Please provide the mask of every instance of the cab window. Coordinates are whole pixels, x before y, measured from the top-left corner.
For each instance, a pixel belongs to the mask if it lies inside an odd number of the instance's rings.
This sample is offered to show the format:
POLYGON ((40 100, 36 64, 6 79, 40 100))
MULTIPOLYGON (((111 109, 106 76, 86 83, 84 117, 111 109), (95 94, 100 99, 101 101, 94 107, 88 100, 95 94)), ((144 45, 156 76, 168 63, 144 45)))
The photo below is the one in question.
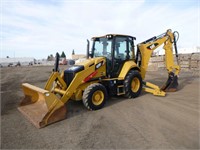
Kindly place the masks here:
POLYGON ((126 59, 126 55, 127 47, 126 49, 127 45, 126 38, 124 37, 117 37, 115 43, 115 51, 114 56, 116 59, 125 60, 126 59))
POLYGON ((134 47, 133 46, 133 41, 131 37, 116 37, 115 43, 115 47, 114 58, 117 59, 124 60, 133 59, 134 57, 133 51, 132 53, 134 47))
POLYGON ((93 56, 95 57, 104 56, 108 58, 110 57, 111 59, 111 49, 112 41, 111 39, 103 38, 99 38, 95 39, 94 45, 93 49, 94 47, 94 54, 93 56))

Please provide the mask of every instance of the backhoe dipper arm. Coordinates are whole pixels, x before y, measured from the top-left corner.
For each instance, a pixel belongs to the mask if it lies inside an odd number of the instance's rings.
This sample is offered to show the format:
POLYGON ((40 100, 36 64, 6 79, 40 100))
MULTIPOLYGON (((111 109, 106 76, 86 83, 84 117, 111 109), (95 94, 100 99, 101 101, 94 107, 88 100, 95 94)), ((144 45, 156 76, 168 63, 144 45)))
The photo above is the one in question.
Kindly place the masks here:
POLYGON ((179 75, 180 68, 178 64, 178 58, 177 61, 177 66, 174 62, 173 49, 173 44, 174 44, 176 55, 176 57, 178 57, 176 45, 176 42, 175 33, 179 33, 175 31, 173 34, 170 28, 167 32, 162 34, 158 36, 155 36, 143 42, 138 44, 137 46, 136 63, 138 63, 141 71, 141 75, 143 80, 145 79, 146 72, 148 67, 150 57, 151 57, 153 51, 163 44, 165 45, 163 47, 165 51, 165 63, 167 71, 168 71, 169 77, 165 85, 160 89, 166 92, 168 87, 172 89, 171 91, 175 91, 175 90, 178 85, 177 78, 178 73, 179 75))

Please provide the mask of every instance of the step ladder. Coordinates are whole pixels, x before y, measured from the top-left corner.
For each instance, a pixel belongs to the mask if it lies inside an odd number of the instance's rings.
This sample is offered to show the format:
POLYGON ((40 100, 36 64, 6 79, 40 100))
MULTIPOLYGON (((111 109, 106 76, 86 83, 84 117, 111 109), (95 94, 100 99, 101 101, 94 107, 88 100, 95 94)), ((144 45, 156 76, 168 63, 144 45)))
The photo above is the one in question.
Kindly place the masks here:
POLYGON ((125 93, 124 85, 118 85, 117 88, 117 95, 119 96, 120 95, 124 95, 125 93))

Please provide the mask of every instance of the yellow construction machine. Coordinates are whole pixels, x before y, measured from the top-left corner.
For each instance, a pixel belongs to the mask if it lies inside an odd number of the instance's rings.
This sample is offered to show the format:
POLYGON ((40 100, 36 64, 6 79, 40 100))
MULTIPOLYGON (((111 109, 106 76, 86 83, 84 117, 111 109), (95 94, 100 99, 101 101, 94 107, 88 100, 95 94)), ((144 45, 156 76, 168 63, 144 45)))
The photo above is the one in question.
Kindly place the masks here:
POLYGON ((110 34, 103 36, 92 38, 93 44, 90 52, 89 47, 89 40, 87 47, 87 59, 83 62, 74 65, 61 72, 60 72, 58 67, 59 63, 59 56, 56 57, 55 67, 46 84, 44 89, 42 89, 24 82, 22 86, 25 96, 18 108, 20 112, 26 116, 36 127, 41 128, 52 123, 66 118, 66 104, 69 100, 73 100, 77 101, 82 100, 86 108, 90 110, 97 110, 102 108, 105 104, 108 98, 108 95, 123 95, 127 98, 135 98, 139 96, 142 90, 158 96, 165 96, 166 91, 176 91, 178 84, 178 76, 180 68, 178 64, 174 60, 173 48, 175 51, 176 57, 178 57, 177 48, 176 44, 178 32, 173 32, 169 29, 164 33, 158 36, 155 36, 137 45, 137 49, 135 49, 134 42, 136 38, 128 35, 110 34), (161 45, 165 45, 163 46, 165 53, 165 63, 168 74, 168 79, 164 86, 161 88, 149 82, 144 81, 149 61, 153 51, 161 45))

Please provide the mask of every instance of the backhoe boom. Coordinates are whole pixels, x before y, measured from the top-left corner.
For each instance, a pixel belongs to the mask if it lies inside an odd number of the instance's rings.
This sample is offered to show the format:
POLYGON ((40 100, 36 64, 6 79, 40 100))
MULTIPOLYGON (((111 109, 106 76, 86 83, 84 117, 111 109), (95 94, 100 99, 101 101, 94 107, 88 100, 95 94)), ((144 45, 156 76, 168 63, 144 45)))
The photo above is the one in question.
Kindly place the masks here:
POLYGON ((177 32, 172 33, 171 29, 170 29, 165 33, 164 33, 158 36, 155 36, 143 42, 138 44, 137 46, 136 63, 138 63, 139 67, 140 67, 142 79, 143 79, 144 81, 147 70, 150 58, 154 50, 158 48, 160 46, 164 44, 163 48, 165 51, 165 63, 167 71, 168 71, 169 77, 166 83, 161 89, 161 90, 166 91, 175 91, 177 86, 178 86, 178 82, 177 79, 178 79, 177 75, 179 74, 180 68, 178 64, 178 58, 177 60, 177 64, 175 64, 173 52, 173 44, 174 46, 176 55, 176 59, 178 57, 178 53, 177 50, 175 33, 179 33, 177 32))

